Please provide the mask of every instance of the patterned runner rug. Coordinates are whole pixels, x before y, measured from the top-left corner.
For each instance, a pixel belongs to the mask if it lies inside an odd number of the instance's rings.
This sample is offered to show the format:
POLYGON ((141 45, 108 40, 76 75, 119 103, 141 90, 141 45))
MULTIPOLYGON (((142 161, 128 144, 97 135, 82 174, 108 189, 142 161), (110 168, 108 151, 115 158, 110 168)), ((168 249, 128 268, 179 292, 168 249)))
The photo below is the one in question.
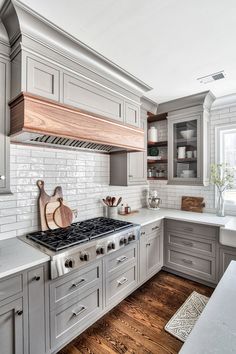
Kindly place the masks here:
POLYGON ((165 330, 177 338, 184 342, 185 342, 187 338, 206 305, 209 299, 209 298, 194 291, 187 299, 165 326, 165 330))

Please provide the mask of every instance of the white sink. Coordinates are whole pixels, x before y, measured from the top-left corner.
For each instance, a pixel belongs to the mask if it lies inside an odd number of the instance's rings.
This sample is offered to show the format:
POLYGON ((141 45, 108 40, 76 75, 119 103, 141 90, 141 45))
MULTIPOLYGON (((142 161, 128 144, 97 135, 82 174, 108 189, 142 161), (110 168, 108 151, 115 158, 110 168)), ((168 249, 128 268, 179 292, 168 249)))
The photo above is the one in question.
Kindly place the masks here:
POLYGON ((223 228, 220 228, 220 231, 219 240, 222 245, 224 245, 232 247, 236 247, 236 220, 233 220, 226 224, 227 225, 223 228))

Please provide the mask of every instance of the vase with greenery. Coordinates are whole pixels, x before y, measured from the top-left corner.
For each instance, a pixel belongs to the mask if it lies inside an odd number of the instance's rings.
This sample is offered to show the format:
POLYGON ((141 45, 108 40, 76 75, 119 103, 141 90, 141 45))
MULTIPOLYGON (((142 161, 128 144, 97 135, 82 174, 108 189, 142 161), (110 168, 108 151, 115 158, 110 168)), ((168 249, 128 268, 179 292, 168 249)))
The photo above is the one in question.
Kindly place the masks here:
POLYGON ((217 190, 218 201, 217 202, 217 208, 216 210, 217 216, 224 216, 224 194, 226 190, 233 188, 234 180, 234 167, 233 169, 230 165, 223 163, 221 164, 212 164, 211 167, 211 173, 210 182, 214 185, 216 186, 217 190))

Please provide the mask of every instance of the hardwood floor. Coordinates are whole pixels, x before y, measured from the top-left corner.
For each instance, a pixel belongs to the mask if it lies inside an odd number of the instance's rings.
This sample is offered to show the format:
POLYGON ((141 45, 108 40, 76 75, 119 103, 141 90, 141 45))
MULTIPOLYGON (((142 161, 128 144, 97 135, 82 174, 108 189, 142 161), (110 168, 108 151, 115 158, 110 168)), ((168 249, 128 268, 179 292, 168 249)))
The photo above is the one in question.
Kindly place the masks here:
POLYGON ((213 289, 195 282, 162 271, 124 300, 111 311, 68 345, 59 352, 59 354, 79 354, 83 353, 100 354, 128 353, 137 354, 155 354, 178 353, 183 343, 166 332, 165 333, 164 327, 167 322, 186 299, 194 290, 204 295, 209 296, 213 293, 213 289))

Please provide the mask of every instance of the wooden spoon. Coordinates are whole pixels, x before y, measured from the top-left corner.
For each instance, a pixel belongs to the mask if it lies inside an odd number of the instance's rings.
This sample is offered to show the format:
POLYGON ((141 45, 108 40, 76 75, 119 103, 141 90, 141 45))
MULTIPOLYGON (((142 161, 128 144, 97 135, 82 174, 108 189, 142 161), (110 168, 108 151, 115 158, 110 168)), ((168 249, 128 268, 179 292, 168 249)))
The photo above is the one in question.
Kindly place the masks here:
POLYGON ((118 200, 117 205, 116 203, 116 207, 119 205, 122 200, 122 198, 121 196, 118 200))
POLYGON ((65 205, 63 203, 63 198, 59 198, 58 201, 60 202, 60 206, 56 209, 53 215, 54 220, 57 225, 62 228, 65 228, 71 225, 73 218, 73 213, 71 209, 65 205))
POLYGON ((109 196, 106 197, 107 205, 110 206, 111 206, 111 197, 109 196))
POLYGON ((114 206, 115 206, 116 198, 117 197, 112 197, 111 200, 111 205, 114 206))

